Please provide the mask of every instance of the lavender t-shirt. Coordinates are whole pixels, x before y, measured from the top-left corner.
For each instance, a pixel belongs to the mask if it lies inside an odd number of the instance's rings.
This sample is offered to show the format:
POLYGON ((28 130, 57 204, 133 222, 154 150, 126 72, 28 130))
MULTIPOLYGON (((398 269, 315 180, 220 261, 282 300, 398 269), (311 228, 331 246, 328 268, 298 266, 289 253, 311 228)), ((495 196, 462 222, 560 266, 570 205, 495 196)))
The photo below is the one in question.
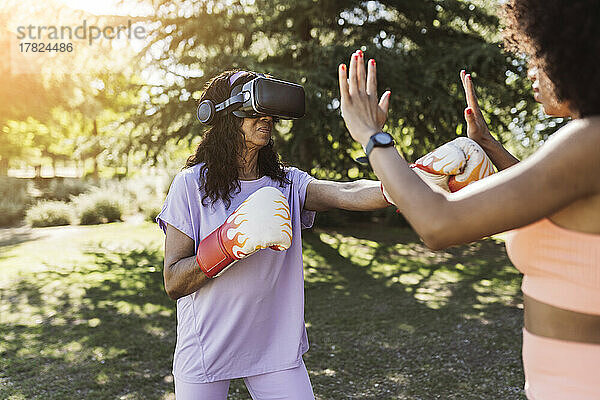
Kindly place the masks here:
POLYGON ((283 186, 266 176, 253 181, 240 181, 241 189, 233 198, 228 208, 222 200, 207 206, 202 206, 202 190, 199 185, 201 163, 179 173, 174 179, 161 212, 156 218, 164 232, 168 223, 194 240, 195 246, 222 223, 247 197, 261 187, 270 186, 280 189, 290 204, 293 238, 290 248, 285 251, 263 249, 238 262, 220 276, 210 281, 195 292, 177 300, 177 341, 174 355, 173 374, 178 380, 189 383, 203 383, 256 375, 295 367, 300 364, 302 355, 309 349, 304 319, 304 290, 301 229, 312 226, 316 212, 303 210, 307 184, 315 178, 296 168, 286 168, 286 174, 291 183, 283 186))

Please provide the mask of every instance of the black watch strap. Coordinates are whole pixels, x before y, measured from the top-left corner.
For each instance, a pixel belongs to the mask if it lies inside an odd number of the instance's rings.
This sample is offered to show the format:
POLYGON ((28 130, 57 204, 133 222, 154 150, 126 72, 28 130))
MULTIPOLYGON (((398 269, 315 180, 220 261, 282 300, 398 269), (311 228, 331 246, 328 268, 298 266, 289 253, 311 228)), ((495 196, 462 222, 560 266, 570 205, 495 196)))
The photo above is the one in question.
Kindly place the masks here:
POLYGON ((375 147, 389 147, 394 145, 394 141, 392 136, 386 132, 381 131, 372 135, 369 140, 365 149, 365 153, 367 158, 371 155, 370 154, 375 147), (377 139, 382 136, 386 136, 388 140, 382 141, 377 139))

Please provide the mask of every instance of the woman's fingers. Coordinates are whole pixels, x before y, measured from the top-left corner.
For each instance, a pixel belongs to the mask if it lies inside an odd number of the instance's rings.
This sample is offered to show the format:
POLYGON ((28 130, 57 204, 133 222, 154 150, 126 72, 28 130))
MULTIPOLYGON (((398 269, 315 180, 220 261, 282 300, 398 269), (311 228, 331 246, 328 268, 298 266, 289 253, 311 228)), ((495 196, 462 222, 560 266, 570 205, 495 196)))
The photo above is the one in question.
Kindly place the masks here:
POLYGON ((343 102, 347 100, 349 95, 349 86, 347 72, 347 68, 345 64, 340 64, 338 68, 338 75, 340 90, 341 101, 343 102))
POLYGON ((478 115, 482 115, 478 103, 478 98, 476 93, 474 87, 470 74, 467 74, 465 70, 460 70, 460 76, 461 80, 466 97, 467 107, 472 109, 472 111, 478 115))
POLYGON ((370 59, 368 63, 368 70, 366 86, 366 91, 367 95, 372 96, 377 96, 377 80, 376 67, 376 63, 374 59, 370 59))
POLYGON ((386 91, 381 97, 378 104, 377 116, 377 120, 380 129, 384 129, 383 128, 386 122, 389 108, 391 93, 390 91, 386 91))
POLYGON ((465 78, 466 84, 467 103, 470 108, 471 106, 474 110, 479 111, 478 100, 470 74, 466 74, 465 78))
POLYGON ((342 115, 347 128, 353 138, 364 146, 371 135, 379 130, 385 122, 389 103, 389 93, 384 94, 378 104, 375 64, 371 63, 368 67, 368 75, 364 62, 364 55, 357 51, 351 57, 347 71, 342 63, 338 68, 338 74, 340 89, 342 115))
POLYGON ((470 74, 466 74, 465 76, 466 90, 468 96, 471 102, 475 102, 478 100, 477 99, 472 82, 471 76, 470 74))
POLYGON ((358 57, 357 53, 353 53, 350 60, 349 67, 349 77, 348 81, 349 87, 349 94, 352 95, 356 94, 358 89, 358 82, 357 71, 358 57))
POLYGON ((391 93, 388 89, 382 96, 379 102, 379 108, 387 115, 389 108, 391 93))
POLYGON ((470 79, 470 75, 466 73, 466 71, 465 70, 461 70, 460 74, 461 80, 465 94, 467 105, 469 107, 473 107, 473 100, 472 85, 469 85, 470 79))
POLYGON ((361 92, 365 90, 367 88, 365 87, 366 81, 366 73, 364 59, 364 55, 362 51, 361 50, 357 50, 355 54, 358 56, 357 59, 357 67, 356 65, 357 73, 357 80, 358 88, 361 92))
POLYGON ((477 122, 475 118, 474 110, 470 107, 466 107, 464 111, 464 117, 468 125, 475 126, 476 126, 477 122))
MULTIPOLYGON (((376 104, 377 100, 377 84, 376 63, 374 59, 369 60, 367 68, 365 66, 364 59, 364 55, 361 50, 357 50, 351 57, 347 72, 345 64, 340 64, 338 71, 339 84, 342 98, 348 99, 366 93, 376 104)), ((381 101, 385 100, 385 96, 383 96, 381 101)), ((389 95, 387 100, 389 103, 389 95)))

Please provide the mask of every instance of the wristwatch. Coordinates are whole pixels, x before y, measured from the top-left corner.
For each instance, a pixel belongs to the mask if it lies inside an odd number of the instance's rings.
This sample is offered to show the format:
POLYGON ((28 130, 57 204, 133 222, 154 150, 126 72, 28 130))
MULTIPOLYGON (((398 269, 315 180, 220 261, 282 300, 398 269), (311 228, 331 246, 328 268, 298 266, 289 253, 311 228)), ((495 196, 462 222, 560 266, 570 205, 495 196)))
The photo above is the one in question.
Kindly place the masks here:
POLYGON ((366 157, 368 158, 370 154, 374 147, 389 147, 394 145, 395 143, 392 136, 386 132, 381 131, 372 135, 369 140, 366 146, 365 151, 366 157))

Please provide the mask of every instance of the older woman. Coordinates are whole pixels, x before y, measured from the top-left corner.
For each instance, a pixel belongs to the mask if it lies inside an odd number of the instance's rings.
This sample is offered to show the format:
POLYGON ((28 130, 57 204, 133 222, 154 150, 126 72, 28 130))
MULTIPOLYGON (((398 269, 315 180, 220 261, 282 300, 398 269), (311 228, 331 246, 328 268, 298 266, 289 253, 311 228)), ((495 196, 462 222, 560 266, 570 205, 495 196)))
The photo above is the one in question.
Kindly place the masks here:
MULTIPOLYGON (((312 225, 316 211, 337 208, 352 210, 369 210, 387 207, 378 182, 364 180, 342 183, 317 180, 297 168, 284 167, 273 147, 271 136, 274 125, 273 116, 263 115, 241 118, 226 110, 216 113, 195 154, 188 159, 183 171, 174 178, 163 209, 156 219, 166 233, 164 271, 165 290, 177 303, 177 339, 173 369, 177 399, 226 399, 230 379, 243 377, 253 399, 311 399, 315 397, 301 356, 309 349, 304 320, 304 299, 301 230, 312 225)), ((253 72, 227 71, 215 77, 207 84, 202 99, 220 103, 229 98, 233 88, 257 77, 253 72)))
MULTIPOLYGON (((600 366, 600 180, 596 176, 600 168, 600 84, 597 58, 600 53, 600 25, 596 22, 600 11, 599 2, 579 0, 566 3, 556 0, 513 0, 504 4, 508 42, 529 55, 537 69, 533 71, 535 96, 549 114, 570 115, 575 119, 555 133, 535 155, 519 163, 491 141, 487 152, 495 162, 507 168, 456 193, 446 194, 422 183, 410 170, 395 148, 379 144, 385 142, 376 119, 381 110, 376 98, 376 65, 372 59, 366 73, 362 53, 353 53, 347 73, 345 64, 338 68, 344 120, 353 138, 371 150, 368 156, 375 172, 386 188, 392 200, 430 248, 436 249, 467 242, 512 229, 507 241, 508 254, 517 267, 524 273, 523 286, 525 312, 523 336, 523 360, 528 398, 537 400, 560 399, 592 400, 600 398, 600 382, 597 377, 600 366)), ((473 102, 466 111, 467 119, 473 115, 473 102)))

